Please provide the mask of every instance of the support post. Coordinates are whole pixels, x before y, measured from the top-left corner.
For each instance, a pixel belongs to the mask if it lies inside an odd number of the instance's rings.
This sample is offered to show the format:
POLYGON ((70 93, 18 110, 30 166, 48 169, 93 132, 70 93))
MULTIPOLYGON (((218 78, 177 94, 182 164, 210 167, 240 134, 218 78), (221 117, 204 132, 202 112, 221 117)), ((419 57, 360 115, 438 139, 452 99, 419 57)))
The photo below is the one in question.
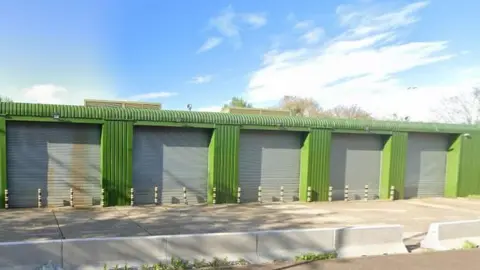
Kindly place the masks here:
POLYGON ((73 207, 74 207, 73 198, 74 194, 73 196, 73 188, 70 188, 70 206, 73 207))
POLYGON ((38 204, 38 208, 41 208, 42 206, 42 196, 41 189, 38 189, 37 191, 38 197, 37 195, 38 204))
POLYGON ((349 186, 347 185, 345 186, 344 195, 344 201, 348 201, 349 199, 349 186))
POLYGON ((130 203, 131 206, 134 206, 134 188, 131 188, 130 203))
POLYGON ((258 188, 258 202, 261 203, 262 203, 262 188, 260 185, 258 188))

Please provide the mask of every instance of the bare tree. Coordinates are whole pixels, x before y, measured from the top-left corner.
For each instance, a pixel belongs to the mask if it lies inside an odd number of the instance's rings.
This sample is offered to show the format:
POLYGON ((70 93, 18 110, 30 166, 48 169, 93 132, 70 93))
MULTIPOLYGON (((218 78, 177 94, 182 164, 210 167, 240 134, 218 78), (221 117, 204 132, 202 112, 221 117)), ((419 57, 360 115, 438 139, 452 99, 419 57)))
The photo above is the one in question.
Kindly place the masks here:
POLYGON ((0 96, 0 102, 13 102, 13 100, 11 98, 3 96, 0 96))
POLYGON ((224 105, 223 108, 227 108, 231 107, 236 108, 251 108, 253 107, 252 104, 248 103, 247 101, 240 97, 233 97, 230 101, 229 103, 224 105))
POLYGON ((435 110, 435 112, 438 116, 439 120, 450 123, 476 124, 480 123, 480 87, 473 87, 471 92, 466 95, 459 95, 444 99, 441 104, 441 107, 435 110))
POLYGON ((356 119, 373 119, 372 114, 367 111, 363 109, 357 105, 347 106, 341 105, 339 105, 335 107, 326 111, 325 113, 330 116, 333 117, 337 118, 356 119))
POLYGON ((384 120, 397 121, 409 122, 410 121, 410 117, 408 116, 403 116, 396 113, 393 113, 393 114, 385 118, 384 119, 384 120))
POLYGON ((310 98, 305 98, 294 96, 284 96, 279 103, 278 108, 291 111, 293 115, 300 116, 318 116, 323 111, 319 105, 314 99, 310 98))

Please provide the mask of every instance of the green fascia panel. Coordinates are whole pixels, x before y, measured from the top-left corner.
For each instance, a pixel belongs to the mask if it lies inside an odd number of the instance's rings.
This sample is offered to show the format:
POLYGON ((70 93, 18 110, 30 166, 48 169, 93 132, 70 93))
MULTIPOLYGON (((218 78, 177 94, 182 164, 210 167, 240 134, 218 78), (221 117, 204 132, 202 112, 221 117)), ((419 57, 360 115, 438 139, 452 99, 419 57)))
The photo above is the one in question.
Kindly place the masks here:
POLYGON ((457 196, 461 197, 476 196, 480 195, 480 169, 478 157, 480 157, 480 132, 475 132, 469 134, 472 135, 468 138, 461 136, 461 145, 460 166, 458 184, 457 190, 458 188, 457 196))
POLYGON ((388 199, 390 196, 390 187, 394 185, 395 191, 395 199, 404 199, 406 165, 407 155, 408 133, 404 132, 395 132, 386 140, 382 154, 382 161, 380 185, 380 199, 388 199))
POLYGON ((103 126, 102 131, 102 186, 105 192, 105 206, 113 206, 117 205, 121 206, 130 204, 130 191, 132 187, 132 161, 133 139, 133 123, 126 121, 106 121, 103 126))
POLYGON ((301 160, 300 183, 299 187, 300 191, 299 198, 300 196, 300 201, 306 202, 308 198, 308 187, 311 187, 311 201, 328 201, 328 190, 330 182, 329 180, 330 174, 330 160, 331 142, 332 134, 331 130, 321 129, 312 129, 307 135, 301 150, 301 160))
POLYGON ((454 136, 451 144, 447 152, 446 180, 445 187, 445 197, 454 198, 458 196, 458 184, 460 168, 460 163, 462 143, 463 136, 454 136))
POLYGON ((71 118, 65 118, 55 119, 52 117, 41 117, 19 116, 8 116, 6 119, 9 121, 33 122, 43 122, 60 123, 64 123, 85 124, 102 124, 106 121, 99 119, 93 119, 71 118))
POLYGON ((6 138, 6 121, 4 117, 0 117, 0 209, 4 208, 5 204, 5 189, 7 189, 7 161, 6 138))
POLYGON ((208 199, 209 204, 213 202, 213 187, 216 187, 216 203, 235 203, 237 200, 237 194, 239 173, 238 160, 239 149, 240 127, 233 125, 217 125, 214 129, 209 149, 209 177, 208 182, 209 186, 208 199))

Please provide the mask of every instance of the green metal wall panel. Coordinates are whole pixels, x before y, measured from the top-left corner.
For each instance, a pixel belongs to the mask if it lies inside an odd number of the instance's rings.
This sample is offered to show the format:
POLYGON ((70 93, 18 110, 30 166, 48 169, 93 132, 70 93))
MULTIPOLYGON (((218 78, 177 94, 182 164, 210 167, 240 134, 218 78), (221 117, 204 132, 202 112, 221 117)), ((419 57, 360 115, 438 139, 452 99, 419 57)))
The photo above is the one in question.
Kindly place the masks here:
POLYGON ((389 199, 390 187, 395 186, 395 199, 401 199, 404 197, 405 179, 405 175, 407 154, 408 134, 405 132, 393 132, 391 136, 386 139, 382 155, 382 162, 380 186, 380 199, 389 199))
POLYGON ((132 122, 122 121, 108 121, 104 123, 102 131, 102 186, 105 191, 105 206, 122 205, 126 205, 130 204, 130 190, 132 186, 132 159, 133 137, 133 126, 132 122))
POLYGON ((7 152, 6 147, 6 121, 4 117, 0 117, 0 209, 4 208, 5 204, 5 190, 7 187, 7 161, 6 156, 7 152))
POLYGON ((300 201, 307 201, 307 195, 308 187, 311 187, 312 195, 311 201, 324 201, 328 200, 328 192, 330 172, 330 166, 331 136, 331 130, 317 129, 312 129, 306 137, 301 151, 301 163, 300 186, 300 201))
POLYGON ((374 133, 381 131, 411 131, 441 133, 455 133, 472 132, 479 129, 471 125, 463 125, 432 123, 422 123, 368 120, 348 119, 333 119, 306 117, 286 116, 242 115, 223 113, 182 111, 124 108, 92 107, 65 105, 31 104, 25 103, 0 103, 0 115, 4 115, 8 118, 23 117, 29 118, 33 121, 43 118, 52 118, 55 113, 59 114, 61 119, 119 120, 124 121, 178 123, 257 126, 258 129, 277 127, 280 129, 299 128, 334 129, 348 129, 354 131, 366 131, 374 133))
POLYGON ((479 164, 480 150, 480 132, 473 132, 475 133, 470 133, 471 137, 470 138, 466 138, 462 135, 461 142, 460 169, 459 173, 458 188, 458 196, 460 197, 475 196, 480 195, 480 168, 479 164))
POLYGON ((445 191, 444 193, 446 197, 452 198, 457 197, 458 193, 458 186, 460 167, 461 150, 462 144, 462 140, 463 136, 452 136, 452 141, 447 153, 446 179, 445 187, 445 191))
POLYGON ((239 173, 238 168, 238 155, 239 149, 240 127, 231 125, 217 125, 214 129, 209 149, 209 177, 208 198, 208 202, 212 204, 213 194, 213 187, 216 187, 216 203, 236 203, 239 173))

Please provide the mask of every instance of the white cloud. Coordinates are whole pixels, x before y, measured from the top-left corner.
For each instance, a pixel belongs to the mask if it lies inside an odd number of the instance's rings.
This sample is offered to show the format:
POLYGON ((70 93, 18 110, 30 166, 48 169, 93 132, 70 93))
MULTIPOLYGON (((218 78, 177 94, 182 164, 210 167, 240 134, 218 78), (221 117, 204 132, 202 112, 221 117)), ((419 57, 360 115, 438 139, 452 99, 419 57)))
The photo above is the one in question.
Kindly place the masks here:
POLYGON ((140 94, 129 97, 128 100, 149 100, 162 98, 166 98, 171 97, 177 95, 177 93, 173 92, 150 92, 148 93, 140 94))
POLYGON ((370 10, 357 10, 351 7, 342 7, 336 10, 340 20, 346 28, 345 32, 327 41, 325 45, 309 48, 299 48, 288 50, 267 52, 264 57, 263 65, 252 74, 246 90, 247 99, 257 105, 270 104, 277 101, 285 95, 294 95, 316 98, 322 106, 329 108, 340 104, 351 105, 356 104, 373 112, 376 116, 381 117, 394 113, 410 116, 412 120, 428 120, 432 117, 430 108, 438 103, 444 95, 452 95, 458 87, 467 87, 461 84, 443 85, 423 85, 412 91, 407 91, 408 86, 401 81, 397 74, 414 68, 447 60, 455 56, 447 52, 448 41, 402 41, 397 38, 396 29, 406 26, 418 21, 417 12, 426 6, 427 2, 418 2, 403 7, 395 11, 384 11, 377 13, 370 10))
POLYGON ((294 28, 297 29, 304 29, 312 27, 314 23, 313 20, 303 20, 305 21, 300 21, 295 24, 294 28))
POLYGON ((302 37, 303 40, 308 44, 313 44, 318 43, 323 36, 325 32, 323 28, 319 27, 317 27, 305 33, 302 37))
POLYGON ((11 98, 16 102, 36 103, 49 104, 57 104, 80 105, 84 105, 84 99, 115 99, 116 97, 115 93, 104 89, 99 90, 90 88, 84 89, 67 88, 59 85, 51 84, 38 84, 21 89, 9 88, 5 88, 1 94, 11 98))
POLYGON ((265 14, 259 14, 252 13, 248 14, 243 14, 242 17, 244 21, 250 25, 255 28, 258 28, 264 26, 267 22, 267 20, 265 14))
POLYGON ((204 43, 198 50, 197 53, 200 53, 208 51, 218 46, 222 43, 223 39, 218 37, 209 37, 204 43))
POLYGON ((222 106, 211 106, 209 107, 202 107, 198 109, 197 110, 197 111, 208 112, 220 112, 222 108, 222 106))
POLYGON ((267 19, 265 14, 259 13, 239 13, 235 12, 232 6, 228 6, 228 7, 221 11, 219 15, 215 17, 212 17, 209 21, 209 27, 215 30, 225 38, 231 40, 236 48, 239 48, 241 45, 241 37, 240 33, 241 29, 241 24, 246 24, 254 28, 259 28, 263 26, 267 23, 267 19))
POLYGON ((212 75, 205 75, 201 76, 196 76, 192 78, 190 82, 194 84, 203 84, 208 83, 212 81, 213 77, 212 75))

